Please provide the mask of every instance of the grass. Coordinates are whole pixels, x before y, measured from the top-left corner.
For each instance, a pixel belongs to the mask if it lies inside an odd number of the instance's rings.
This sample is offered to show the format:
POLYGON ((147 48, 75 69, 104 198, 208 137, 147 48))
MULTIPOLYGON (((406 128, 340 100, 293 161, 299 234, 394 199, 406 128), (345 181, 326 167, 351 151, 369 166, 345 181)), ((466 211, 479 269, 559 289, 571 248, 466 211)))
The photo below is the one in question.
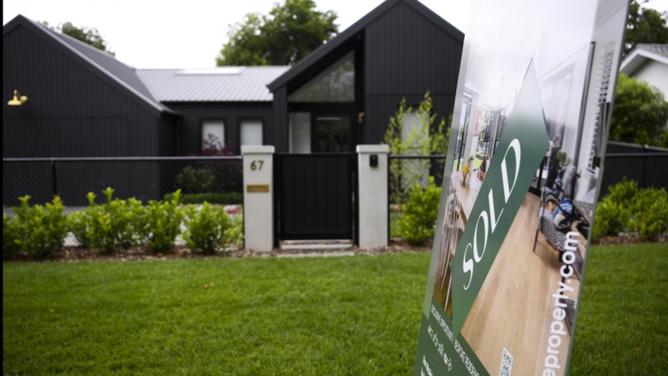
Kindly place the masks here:
POLYGON ((584 292, 580 302, 580 312, 577 318, 573 357, 571 361, 571 375, 665 375, 668 370, 668 243, 619 246, 600 246, 593 249, 587 263, 584 284, 584 292))
MULTIPOLYGON (((3 275, 3 370, 5 374, 224 374, 247 375, 392 375, 411 374, 430 255, 424 252, 387 255, 321 259, 204 259, 164 261, 59 263, 5 263, 3 275)), ((572 374, 585 375, 632 374, 653 375, 668 368, 666 327, 668 248, 664 245, 595 247, 590 258, 576 336, 572 374)))

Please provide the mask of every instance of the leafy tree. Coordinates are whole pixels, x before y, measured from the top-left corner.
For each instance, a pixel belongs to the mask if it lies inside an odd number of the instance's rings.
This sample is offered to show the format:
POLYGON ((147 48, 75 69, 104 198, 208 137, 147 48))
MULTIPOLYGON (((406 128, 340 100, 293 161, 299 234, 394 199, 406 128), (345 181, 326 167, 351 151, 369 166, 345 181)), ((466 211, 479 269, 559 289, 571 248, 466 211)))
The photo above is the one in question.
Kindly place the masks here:
POLYGON ((668 28, 666 19, 661 13, 654 9, 641 7, 640 3, 636 0, 632 0, 630 5, 625 36, 625 54, 634 48, 638 43, 668 43, 668 28))
POLYGON ((254 13, 247 14, 243 22, 236 25, 229 34, 229 40, 222 48, 216 60, 217 66, 230 65, 280 65, 293 64, 334 36, 339 30, 335 23, 337 16, 332 10, 322 12, 315 9, 316 5, 313 0, 286 0, 283 5, 275 4, 267 16, 254 13))
POLYGON ((629 77, 620 73, 617 84, 615 102, 611 124, 610 135, 611 140, 668 147, 668 132, 665 128, 668 121, 668 105, 661 92, 644 82, 629 77))
MULTIPOLYGON (((65 22, 55 29, 64 34, 76 39, 93 47, 106 52, 112 55, 115 53, 107 49, 107 44, 96 28, 78 27, 69 22, 65 22)), ((52 29, 47 21, 40 21, 41 24, 52 29)))

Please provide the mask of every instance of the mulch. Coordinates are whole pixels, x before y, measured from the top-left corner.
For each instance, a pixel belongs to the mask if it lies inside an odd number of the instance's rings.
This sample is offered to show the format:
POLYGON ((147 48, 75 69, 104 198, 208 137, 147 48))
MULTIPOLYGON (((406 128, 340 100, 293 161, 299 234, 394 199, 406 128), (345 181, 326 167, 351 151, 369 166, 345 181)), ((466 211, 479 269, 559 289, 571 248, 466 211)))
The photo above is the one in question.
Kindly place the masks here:
MULTIPOLYGON (((79 246, 67 246, 58 251, 49 261, 77 262, 82 261, 101 261, 105 260, 124 261, 151 260, 164 260, 210 258, 285 257, 303 255, 316 256, 323 255, 334 256, 338 252, 346 255, 355 254, 376 255, 409 252, 430 252, 431 248, 427 244, 419 246, 410 245, 398 239, 392 239, 390 245, 384 248, 368 250, 356 248, 349 248, 338 251, 334 250, 284 250, 276 249, 271 252, 258 252, 242 249, 228 249, 212 254, 206 254, 196 253, 184 246, 175 246, 170 252, 156 253, 140 247, 132 247, 109 253, 104 253, 100 251, 79 246)), ((24 254, 13 257, 10 261, 44 261, 24 254)))

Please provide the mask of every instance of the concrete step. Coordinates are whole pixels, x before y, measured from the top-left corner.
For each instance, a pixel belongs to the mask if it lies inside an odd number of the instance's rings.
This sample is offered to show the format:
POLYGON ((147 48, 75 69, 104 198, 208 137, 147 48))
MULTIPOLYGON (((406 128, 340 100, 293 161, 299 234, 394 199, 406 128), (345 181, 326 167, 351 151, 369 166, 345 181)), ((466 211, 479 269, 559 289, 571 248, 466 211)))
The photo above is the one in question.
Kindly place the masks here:
POLYGON ((279 247, 281 251, 290 252, 296 252, 300 253, 305 252, 334 252, 348 250, 352 249, 355 246, 351 240, 284 240, 280 242, 279 247))

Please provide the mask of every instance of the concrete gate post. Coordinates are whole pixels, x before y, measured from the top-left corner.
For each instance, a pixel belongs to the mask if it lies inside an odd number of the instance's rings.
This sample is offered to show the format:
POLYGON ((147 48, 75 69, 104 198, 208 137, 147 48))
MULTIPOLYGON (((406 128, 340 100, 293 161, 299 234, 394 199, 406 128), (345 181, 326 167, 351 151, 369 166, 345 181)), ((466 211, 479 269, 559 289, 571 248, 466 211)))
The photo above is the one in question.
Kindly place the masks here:
POLYGON ((388 243, 388 163, 389 145, 357 145, 358 159, 358 195, 359 201, 358 205, 359 215, 359 247, 363 249, 370 249, 386 247, 388 243))
POLYGON ((244 230, 245 248, 256 252, 271 252, 274 244, 274 211, 273 162, 274 146, 242 146, 241 150, 243 159, 244 230))

